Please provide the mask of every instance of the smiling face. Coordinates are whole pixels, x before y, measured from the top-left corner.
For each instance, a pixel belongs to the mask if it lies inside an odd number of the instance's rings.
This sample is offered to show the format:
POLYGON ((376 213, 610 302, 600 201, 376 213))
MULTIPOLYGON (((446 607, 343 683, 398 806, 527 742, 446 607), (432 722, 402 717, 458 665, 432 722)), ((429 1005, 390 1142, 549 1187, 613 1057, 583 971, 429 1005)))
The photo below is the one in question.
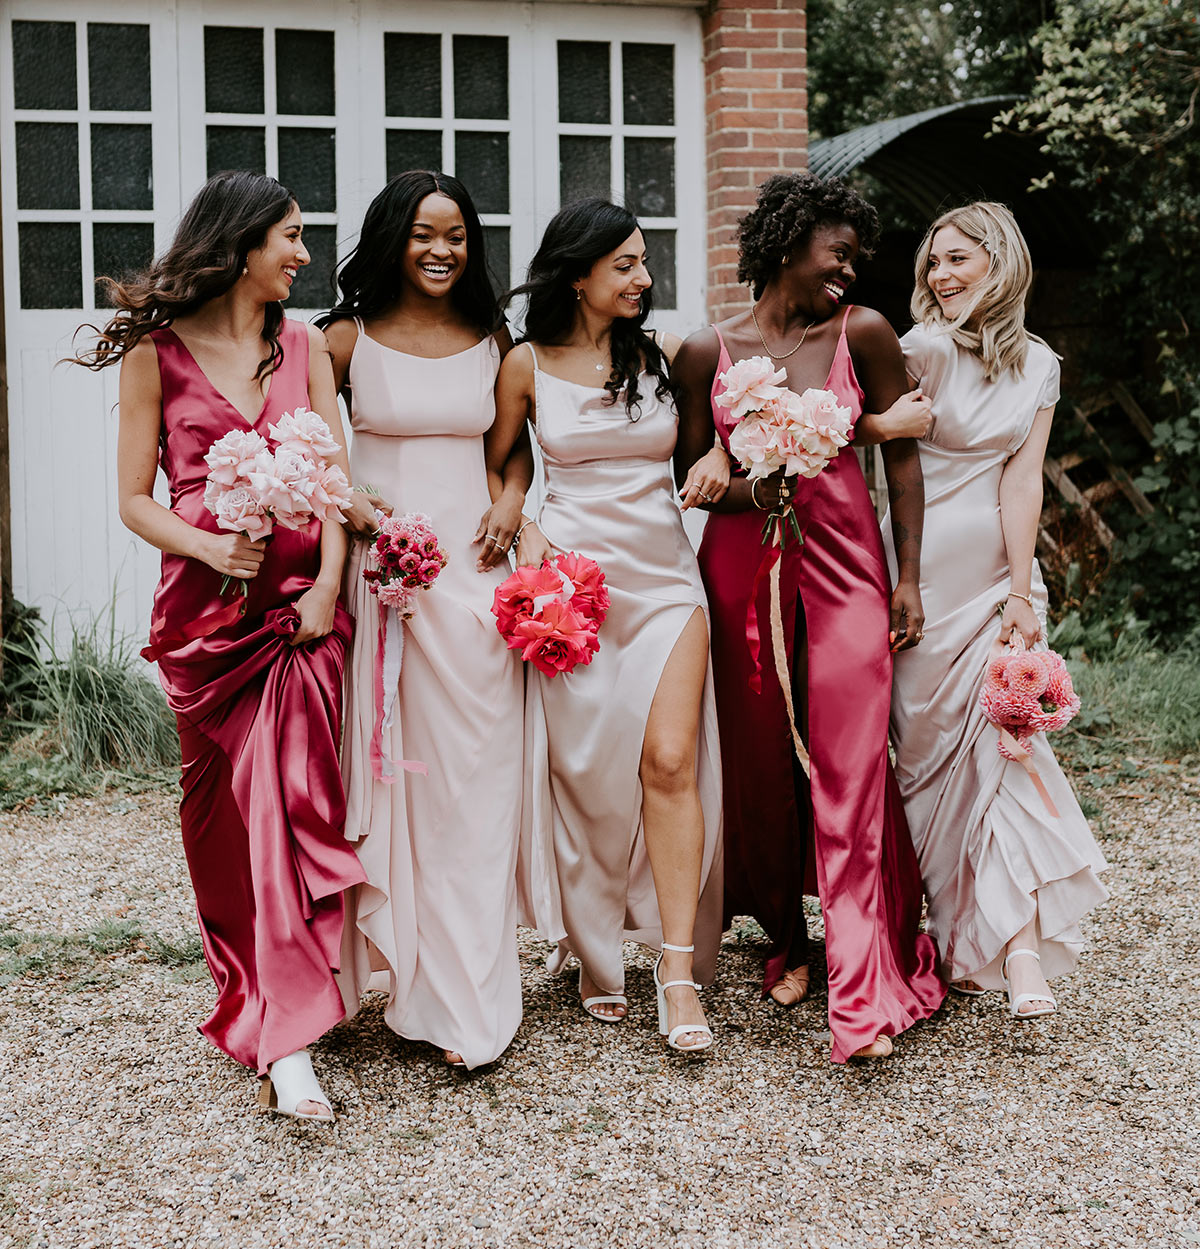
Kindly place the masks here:
POLYGON ((925 279, 946 319, 953 320, 968 305, 971 289, 984 279, 989 271, 990 257, 982 243, 969 237, 952 224, 939 228, 933 237, 925 273, 925 279))
POLYGON ((823 320, 832 315, 856 277, 854 266, 859 254, 860 244, 858 233, 851 224, 843 222, 820 224, 814 227, 806 243, 793 254, 787 264, 782 267, 781 275, 795 294, 813 310, 815 320, 823 320))
POLYGON ((652 279, 646 267, 646 255, 644 238, 640 229, 635 229, 631 235, 612 252, 596 261, 587 275, 573 283, 574 289, 579 292, 580 302, 591 311, 614 319, 637 317, 642 309, 642 295, 652 286, 652 279))
POLYGON ((250 283, 265 301, 286 300, 299 269, 310 262, 310 256, 302 240, 303 225, 299 207, 293 202, 287 215, 269 229, 262 245, 248 252, 246 258, 246 272, 240 280, 250 283))
POLYGON ((465 272, 467 261, 467 232, 461 211, 453 199, 439 193, 433 193, 424 197, 417 206, 402 264, 404 278, 421 293, 434 298, 446 295, 465 272))

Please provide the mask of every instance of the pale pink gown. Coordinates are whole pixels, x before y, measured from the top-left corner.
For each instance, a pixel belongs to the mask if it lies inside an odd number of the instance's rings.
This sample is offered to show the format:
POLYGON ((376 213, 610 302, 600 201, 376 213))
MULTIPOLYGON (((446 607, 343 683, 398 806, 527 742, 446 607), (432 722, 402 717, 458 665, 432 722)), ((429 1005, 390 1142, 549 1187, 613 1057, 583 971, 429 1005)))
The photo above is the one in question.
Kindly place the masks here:
POLYGON ((383 735, 382 750, 391 759, 423 762, 429 775, 400 771, 392 785, 374 779, 369 749, 375 713, 373 685, 378 635, 378 604, 361 577, 365 543, 356 543, 349 562, 345 595, 357 622, 347 680, 342 758, 347 801, 346 835, 354 842, 368 882, 350 893, 341 984, 348 1014, 355 1012, 373 966, 368 940, 388 964, 390 995, 384 1017, 394 1032, 460 1053, 469 1068, 495 1060, 508 1047, 521 1019, 515 875, 522 783, 523 673, 515 653, 506 649, 490 610, 494 589, 509 574, 506 564, 485 574, 475 570, 479 548, 470 541, 489 502, 482 437, 494 420, 493 390, 500 354, 492 338, 448 358, 428 359, 396 351, 370 338, 360 327, 350 366, 353 479, 376 488, 400 513, 414 511, 428 514, 449 561, 433 588, 421 594, 415 615, 406 625, 394 725, 383 735))

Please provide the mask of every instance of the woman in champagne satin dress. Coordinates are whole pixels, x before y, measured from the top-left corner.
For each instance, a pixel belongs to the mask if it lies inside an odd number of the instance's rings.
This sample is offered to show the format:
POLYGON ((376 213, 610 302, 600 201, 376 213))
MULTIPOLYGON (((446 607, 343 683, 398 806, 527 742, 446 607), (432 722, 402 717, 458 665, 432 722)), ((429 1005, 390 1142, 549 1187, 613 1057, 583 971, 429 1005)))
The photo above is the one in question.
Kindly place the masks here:
POLYGON ((411 170, 392 179, 368 209, 357 247, 338 274, 342 298, 326 320, 337 384, 347 392, 353 433, 351 460, 356 480, 377 489, 398 511, 427 514, 449 561, 406 623, 392 723, 376 727, 380 607, 362 577, 368 544, 357 544, 347 567, 346 596, 357 623, 347 676, 343 771, 347 800, 346 836, 353 841, 368 879, 351 893, 342 981, 348 1015, 355 1013, 375 971, 389 996, 383 1017, 395 1033, 434 1045, 451 1065, 472 1068, 494 1061, 507 1049, 521 1020, 515 869, 522 788, 523 676, 520 661, 499 636, 490 610, 533 467, 527 443, 509 461, 520 482, 505 494, 502 467, 497 504, 491 504, 482 437, 494 420, 494 385, 503 352, 510 348, 487 273, 482 226, 463 183, 442 173, 411 170), (386 776, 379 754, 398 770, 386 776), (406 772, 395 760, 420 765, 406 772))
MULTIPOLYGON (((179 725, 182 759, 181 827, 207 961, 218 990, 217 1004, 201 1032, 226 1053, 270 1080, 261 1091, 273 1110, 303 1118, 331 1121, 331 1103, 315 1080, 306 1047, 339 1021, 344 1011, 334 975, 339 965, 344 893, 363 873, 343 835, 344 801, 337 755, 344 657, 353 625, 338 600, 346 543, 340 523, 312 521, 299 531, 278 527, 267 543, 220 530, 204 504, 209 446, 233 430, 253 429, 264 437, 283 412, 306 406, 321 414, 340 443, 340 423, 327 355, 319 331, 283 317, 282 307, 299 267, 308 263, 299 211, 290 193, 272 178, 237 172, 211 178, 188 209, 166 254, 143 277, 112 287, 119 311, 86 363, 101 368, 121 360, 119 464, 121 516, 131 530, 164 552, 146 657, 158 661, 160 678, 179 725), (171 487, 169 511, 152 496, 157 467, 171 487), (246 587, 221 598, 222 576, 246 587)), ((359 528, 374 525, 373 514, 360 499, 352 519, 359 528)))
MULTIPOLYGON (((498 382, 496 431, 489 441, 489 459, 499 464, 527 419, 534 421, 545 470, 545 495, 538 517, 522 527, 517 561, 535 564, 559 551, 574 551, 599 562, 612 601, 592 663, 552 678, 530 668, 527 719, 527 795, 523 822, 521 876, 524 918, 558 946, 550 965, 561 970, 571 953, 580 961, 580 994, 589 1015, 614 1024, 625 1017, 623 938, 662 949, 655 971, 660 1029, 672 1049, 694 1053, 713 1041, 695 990, 713 978, 721 928, 719 756, 708 653, 705 594, 674 496, 670 467, 677 426, 663 357, 674 349, 641 330, 651 306, 644 240, 631 213, 596 198, 565 207, 548 226, 521 293, 529 296, 525 340, 507 357, 498 382)), ((683 501, 719 496, 729 476, 724 455, 694 466, 683 501)))
MULTIPOLYGON (((891 1038, 937 1010, 946 992, 936 973, 934 943, 919 931, 922 886, 886 750, 892 653, 920 643, 922 603, 917 588, 922 510, 920 472, 914 443, 880 427, 870 438, 891 437, 883 449, 903 561, 893 589, 889 586, 875 512, 852 444, 814 478, 749 481, 738 474, 723 499, 711 504, 699 559, 713 619, 713 659, 724 768, 727 913, 754 915, 772 940, 763 985, 782 1005, 796 1005, 810 990, 803 894, 817 891, 824 919, 832 1061, 890 1055, 891 1038), (786 547, 779 561, 781 613, 789 683, 811 762, 811 782, 796 761, 781 682, 772 659, 769 557, 760 534, 765 510, 792 499, 805 544, 786 547)), ((712 442, 714 429, 726 448, 734 421, 718 401, 721 375, 735 361, 766 355, 787 369, 787 384, 799 394, 811 386, 832 390, 856 418, 911 404, 896 336, 878 313, 843 303, 860 249, 869 249, 879 231, 875 211, 842 183, 806 175, 776 175, 761 186, 756 207, 739 226, 739 276, 754 286, 752 307, 688 339, 675 363, 680 392, 682 464, 712 442)))
POLYGON ((999 204, 979 203, 945 214, 930 228, 918 252, 913 312, 919 323, 901 340, 908 370, 932 402, 933 425, 919 445, 927 494, 921 589, 927 615, 923 645, 897 658, 892 711, 897 774, 928 895, 928 927, 937 942, 943 973, 956 989, 971 994, 1010 983, 1011 1013, 1026 1019, 1054 1012, 1048 979, 1071 970, 1083 947, 1080 919, 1107 895, 1097 876, 1106 864, 1044 734, 1035 734, 1030 746, 1035 766, 1059 813, 1052 817, 1025 769, 998 754, 996 732, 977 707, 986 665, 1017 632, 1030 647, 1045 636, 1047 594, 1034 552, 1042 498, 1042 465, 1054 407, 1059 397, 1059 363, 1051 349, 1024 329, 1024 302, 1033 276, 1028 251, 1011 212, 999 204))

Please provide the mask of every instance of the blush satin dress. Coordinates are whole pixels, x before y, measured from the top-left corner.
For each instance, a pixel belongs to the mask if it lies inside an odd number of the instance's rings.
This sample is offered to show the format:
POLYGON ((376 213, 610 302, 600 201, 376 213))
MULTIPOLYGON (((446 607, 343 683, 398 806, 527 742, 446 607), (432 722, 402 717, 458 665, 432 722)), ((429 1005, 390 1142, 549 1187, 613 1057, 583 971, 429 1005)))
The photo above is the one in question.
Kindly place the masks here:
MULTIPOLYGON (((893 1036, 934 1012, 944 999, 933 942, 919 931, 922 897, 920 875, 886 750, 892 664, 888 644, 890 590, 875 512, 852 445, 847 447, 814 479, 800 479, 794 507, 806 542, 783 551, 780 578, 784 634, 800 729, 811 758, 811 785, 795 761, 782 693, 771 656, 769 579, 762 576, 756 602, 762 640, 761 693, 750 688, 755 666, 748 641, 748 612, 764 550, 760 510, 709 514, 699 556, 713 619, 713 658, 724 770, 727 915, 754 915, 773 942, 764 980, 769 988, 787 968, 807 962, 803 895, 816 889, 824 916, 832 1060, 840 1063, 881 1034, 893 1036)), ((859 418, 864 395, 856 379, 846 334, 847 307, 826 386, 859 418)), ((733 363, 718 329, 720 356, 711 396, 716 429, 726 449, 734 422, 716 400, 720 376, 733 363)))
MULTIPOLYGON (((260 1074, 273 1062, 318 1039, 344 1016, 336 978, 343 921, 343 891, 364 877, 343 832, 345 808, 338 759, 343 668, 353 624, 339 603, 332 633, 296 648, 288 643, 299 622, 293 603, 312 585, 320 566, 320 524, 314 521, 300 531, 276 528, 239 616, 240 593, 219 594, 221 574, 196 560, 164 552, 145 657, 158 662, 160 679, 178 723, 182 755, 181 828, 208 965, 218 990, 217 1004, 200 1031, 216 1046, 260 1074)), ((308 327, 285 319, 280 332, 283 362, 270 377, 268 393, 253 425, 215 389, 172 329, 153 330, 163 392, 159 463, 170 485, 171 510, 196 527, 217 533, 216 521, 202 504, 208 468, 203 458, 214 441, 234 429, 252 428, 264 437, 283 413, 308 404, 308 327)))
MULTIPOLYGON (((654 377, 641 374, 638 419, 629 419, 623 395, 613 404, 606 390, 562 379, 535 367, 536 435, 542 454, 546 490, 537 523, 556 548, 594 559, 604 572, 612 603, 591 664, 549 679, 529 665, 526 721, 528 786, 522 825, 521 894, 523 921, 560 946, 556 964, 574 952, 604 995, 622 993, 624 985, 623 938, 658 948, 663 940, 657 900, 642 828, 640 762, 647 718, 665 666, 680 635, 697 609, 707 612, 703 587, 674 493, 669 463, 677 437, 677 417, 671 400, 656 397, 654 377)), ((711 675, 705 681, 696 749, 696 771, 705 829, 694 960, 695 979, 707 985, 713 978, 721 933, 721 818, 719 750, 711 675)))
MULTIPOLYGON (((926 618, 922 646, 896 656, 892 712, 896 770, 929 899, 928 926, 937 943, 947 980, 971 979, 986 989, 1000 989, 1004 947, 1037 910, 1042 971, 1050 979, 1072 970, 1085 943, 1078 921, 1108 895, 1097 875, 1107 865, 1044 733, 1035 735, 1030 746, 1036 768, 1060 815, 1052 818, 1025 769, 997 752, 998 733, 977 707, 987 664, 999 651, 999 605, 1009 593, 1010 568, 1001 521, 999 491, 1005 465, 1027 439, 1038 410, 1054 406, 1059 397, 1059 363, 1050 348, 1031 340, 1024 372, 988 382, 980 360, 934 329, 917 325, 901 340, 908 370, 932 401, 933 424, 919 446, 927 500, 920 583, 926 618)), ((1035 609, 1045 631, 1047 593, 1036 559, 1031 584, 1035 609)), ((887 519, 882 528, 889 559, 895 564, 887 519)))
POLYGON ((374 964, 385 961, 389 991, 384 1020, 398 1034, 460 1054, 468 1069, 496 1060, 510 1044, 522 1017, 518 954, 515 868, 522 787, 524 682, 519 656, 506 648, 490 609, 495 589, 509 574, 507 562, 483 574, 475 568, 481 547, 471 543, 480 518, 490 504, 482 437, 495 419, 493 390, 501 356, 493 338, 445 358, 420 358, 371 339, 360 323, 350 365, 353 479, 374 486, 401 513, 415 511, 427 514, 448 561, 432 588, 419 594, 415 614, 406 624, 393 725, 382 733, 381 748, 388 759, 422 762, 428 774, 398 769, 393 784, 375 778, 371 758, 380 605, 361 577, 367 544, 356 543, 347 568, 346 596, 358 621, 346 685, 346 729, 341 756, 348 808, 345 835, 353 841, 368 880, 350 895, 343 983, 348 1015, 356 1012, 374 964))

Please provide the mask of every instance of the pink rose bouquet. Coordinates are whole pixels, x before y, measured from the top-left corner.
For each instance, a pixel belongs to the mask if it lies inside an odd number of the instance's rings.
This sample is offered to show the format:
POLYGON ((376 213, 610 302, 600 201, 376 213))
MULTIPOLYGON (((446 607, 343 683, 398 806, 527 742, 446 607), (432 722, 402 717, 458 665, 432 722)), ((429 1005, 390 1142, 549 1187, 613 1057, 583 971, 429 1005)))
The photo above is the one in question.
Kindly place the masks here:
POLYGON ((1017 633, 1010 650, 989 663, 979 701, 979 707, 986 719, 999 729, 998 751, 1004 757, 1021 764, 1030 775, 1052 815, 1059 815, 1033 764, 1029 744, 1034 734, 1062 729, 1071 721, 1080 709, 1080 700, 1076 694, 1065 661, 1054 650, 1028 651, 1017 633))
POLYGON ((441 548, 428 516, 414 512, 395 517, 382 517, 366 568, 361 573, 371 593, 377 596, 382 606, 393 609, 402 620, 411 619, 415 612, 417 594, 430 588, 448 562, 447 557, 441 548))
POLYGON ((495 591, 493 609, 498 629, 510 649, 521 650, 522 659, 528 661, 549 677, 572 671, 578 664, 589 664, 599 648, 598 633, 611 603, 600 565, 585 557, 572 552, 559 554, 539 567, 521 566, 495 591))
MULTIPOLYGON (((853 438, 852 413, 832 391, 810 388, 799 395, 786 387, 786 373, 765 356, 758 356, 735 363, 717 379, 725 389, 715 397, 737 423, 729 436, 729 449, 752 482, 782 471, 787 476, 816 477, 853 438)), ((790 537, 803 542, 798 520, 790 506, 769 514, 763 528, 763 540, 785 547, 790 537)))
MULTIPOLYGON (((204 459, 209 468, 203 502, 222 530, 244 533, 252 542, 269 537, 275 526, 298 531, 313 521, 342 520, 341 510, 351 504, 350 485, 339 466, 327 464, 326 457, 335 454, 339 448, 323 418, 301 406, 267 428, 277 444, 273 452, 269 442, 251 428, 232 430, 212 444, 204 459)), ((238 581, 243 599, 249 594, 248 581, 238 581)), ((224 594, 233 577, 224 576, 219 591, 224 594)))

